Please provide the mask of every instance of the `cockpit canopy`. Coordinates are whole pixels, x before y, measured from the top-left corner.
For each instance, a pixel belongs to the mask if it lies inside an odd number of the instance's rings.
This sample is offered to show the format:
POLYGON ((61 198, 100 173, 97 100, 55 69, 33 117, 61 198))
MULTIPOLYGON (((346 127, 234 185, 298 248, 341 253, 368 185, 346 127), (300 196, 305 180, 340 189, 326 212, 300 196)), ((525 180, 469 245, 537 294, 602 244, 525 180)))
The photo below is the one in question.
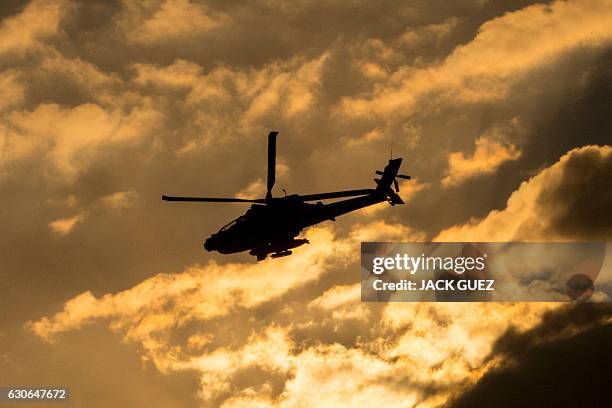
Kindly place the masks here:
POLYGON ((236 225, 243 222, 246 218, 244 215, 242 215, 223 226, 220 230, 221 231, 226 231, 235 225, 236 225))

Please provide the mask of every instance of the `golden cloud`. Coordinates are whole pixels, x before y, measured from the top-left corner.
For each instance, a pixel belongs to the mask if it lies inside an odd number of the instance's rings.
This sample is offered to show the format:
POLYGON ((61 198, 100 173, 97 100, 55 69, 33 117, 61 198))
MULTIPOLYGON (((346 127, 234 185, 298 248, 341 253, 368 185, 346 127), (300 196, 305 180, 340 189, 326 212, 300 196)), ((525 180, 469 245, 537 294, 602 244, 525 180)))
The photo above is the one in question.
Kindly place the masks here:
POLYGON ((0 112, 13 108, 22 104, 25 97, 25 87, 20 82, 18 73, 14 70, 9 70, 11 69, 0 72, 0 87, 3 91, 2 99, 0 101, 0 112))
POLYGON ((523 331, 537 325, 546 311, 557 306, 532 304, 516 305, 492 304, 388 304, 379 309, 359 301, 360 285, 356 284, 330 286, 321 294, 311 293, 304 303, 293 303, 278 313, 287 314, 287 318, 257 326, 254 314, 258 307, 276 301, 289 292, 319 280, 357 256, 358 240, 364 237, 399 239, 412 233, 403 227, 374 223, 358 227, 345 237, 336 236, 329 228, 312 228, 307 235, 313 242, 291 257, 252 264, 209 264, 190 268, 180 274, 155 276, 126 291, 97 298, 86 292, 68 301, 56 316, 28 323, 28 328, 44 339, 52 341, 65 331, 76 330, 96 320, 108 321, 111 329, 142 345, 144 358, 151 361, 163 372, 196 371, 200 376, 200 398, 207 405, 288 407, 297 405, 338 406, 365 405, 375 397, 393 406, 400 401, 407 406, 437 406, 459 389, 475 381, 498 362, 487 359, 497 338, 511 327, 523 331), (236 330, 252 327, 251 332, 242 342, 228 342, 224 335, 201 326, 179 343, 173 341, 174 333, 195 322, 212 321, 219 318, 236 330), (359 341, 351 348, 325 338, 325 328, 330 322, 339 334, 338 325, 359 322, 370 330, 359 330, 359 341), (312 337, 310 345, 296 341, 294 330, 307 327, 312 337), (245 383, 243 373, 259 371, 245 383))
POLYGON ((69 233, 74 227, 77 223, 82 222, 85 218, 85 214, 78 214, 71 217, 59 219, 49 223, 49 227, 56 233, 60 235, 65 235, 69 233))
POLYGON ((291 289, 315 280, 329 268, 332 260, 339 261, 347 257, 349 245, 347 241, 334 241, 332 231, 324 228, 310 229, 306 237, 314 243, 307 246, 296 256, 275 260, 274 268, 270 268, 270 261, 253 264, 232 264, 220 265, 212 262, 202 267, 193 267, 179 275, 159 275, 143 282, 130 290, 96 299, 91 293, 86 292, 67 302, 64 310, 51 319, 45 318, 31 325, 32 330, 42 337, 51 339, 55 335, 64 331, 76 329, 95 319, 115 318, 113 326, 118 329, 130 327, 134 319, 141 321, 139 325, 129 328, 128 337, 141 338, 159 330, 166 330, 176 324, 194 318, 205 320, 227 315, 237 308, 251 308, 279 297, 291 289), (167 309, 169 298, 176 302, 177 310, 167 309), (277 271, 296 271, 291 273, 281 273, 277 271))
MULTIPOLYGON (((244 114, 243 121, 252 122, 269 115, 274 110, 280 110, 285 118, 291 118, 300 113, 304 114, 312 105, 315 92, 319 86, 325 62, 329 55, 325 53, 317 58, 303 63, 293 72, 277 72, 269 79, 264 79, 265 83, 260 88, 258 93, 254 97, 248 109, 244 114)), ((261 83, 261 79, 253 81, 255 84, 261 83)), ((273 67, 273 72, 278 70, 273 67)))
MULTIPOLYGON (((612 146, 586 146, 574 149, 561 157, 559 161, 522 184, 509 198, 503 210, 493 210, 482 220, 472 220, 465 224, 452 227, 442 231, 434 240, 439 241, 519 241, 582 240, 583 236, 573 219, 580 217, 579 225, 596 225, 602 229, 599 233, 603 237, 609 236, 609 223, 602 222, 607 217, 610 201, 606 199, 592 201, 595 207, 590 209, 574 208, 575 203, 591 199, 590 194, 593 188, 604 192, 609 186, 609 174, 606 174, 612 164, 612 146), (583 217, 599 220, 595 224, 583 217)), ((594 237, 595 231, 590 231, 590 238, 594 237)))
POLYGON ((420 231, 416 231, 406 226, 399 224, 392 224, 381 221, 375 221, 370 223, 362 225, 356 225, 351 232, 350 236, 353 240, 358 242, 369 241, 382 241, 386 240, 393 241, 404 241, 408 242, 415 241, 417 242, 425 239, 425 234, 420 231))
POLYGON ((449 154, 447 176, 441 180, 444 187, 455 186, 471 178, 492 173, 502 164, 506 162, 518 159, 521 154, 517 147, 509 143, 504 143, 494 139, 485 137, 481 137, 475 140, 475 151, 471 157, 466 157, 463 152, 454 152, 449 154))
POLYGON ((7 54, 16 54, 22 56, 31 51, 42 49, 44 40, 56 36, 59 32, 59 24, 62 17, 72 2, 59 0, 34 0, 29 3, 20 13, 14 16, 4 19, 0 26, 0 56, 7 54))
POLYGON ((513 82, 528 72, 544 65, 549 65, 563 55, 579 47, 597 47, 608 43, 612 37, 612 5, 611 1, 584 0, 570 2, 558 1, 548 5, 533 5, 491 20, 482 25, 478 34, 471 42, 457 48, 440 64, 424 68, 400 67, 383 86, 378 85, 368 97, 345 98, 338 112, 351 118, 372 115, 386 115, 399 112, 410 113, 419 98, 436 93, 443 95, 449 100, 471 102, 502 98, 513 82))
POLYGON ((360 302, 361 292, 361 288, 360 284, 355 284, 351 285, 342 285, 333 287, 324 292, 321 296, 310 302, 309 307, 319 308, 325 310, 331 310, 336 309, 340 306, 347 304, 356 305, 360 302))
POLYGON ((180 90, 188 92, 183 103, 188 110, 195 110, 192 124, 198 128, 197 143, 191 142, 182 148, 181 153, 191 151, 199 145, 205 145, 211 140, 219 139, 219 135, 249 134, 261 131, 262 124, 267 130, 271 124, 280 121, 307 117, 317 98, 326 62, 329 56, 327 52, 310 59, 297 57, 284 61, 276 61, 257 68, 238 69, 221 66, 206 71, 198 64, 182 60, 178 60, 165 67, 147 64, 135 64, 131 67, 135 73, 133 81, 138 87, 150 87, 157 93, 167 96, 164 92, 175 90, 180 90))
POLYGON ((63 108, 56 104, 41 104, 33 112, 12 112, 8 117, 8 129, 1 135, 1 145, 5 146, 5 155, 7 159, 2 166, 38 154, 43 154, 52 166, 51 170, 67 178, 74 177, 83 164, 96 153, 97 147, 135 143, 151 135, 163 118, 162 114, 152 109, 142 108, 135 108, 126 114, 119 109, 107 110, 96 104, 85 104, 72 108, 63 108))
POLYGON ((105 207, 114 210, 120 210, 128 208, 132 206, 137 198, 138 194, 132 191, 119 191, 105 196, 100 199, 100 203, 105 207))

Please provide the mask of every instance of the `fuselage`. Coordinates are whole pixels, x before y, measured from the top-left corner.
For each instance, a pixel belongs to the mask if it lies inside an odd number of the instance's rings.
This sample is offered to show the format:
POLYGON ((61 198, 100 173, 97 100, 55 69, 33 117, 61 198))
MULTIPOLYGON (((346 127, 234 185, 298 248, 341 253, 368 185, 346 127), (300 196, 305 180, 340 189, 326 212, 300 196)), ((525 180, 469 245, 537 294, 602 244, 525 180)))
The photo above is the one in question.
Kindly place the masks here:
POLYGON ((217 251, 225 254, 239 252, 247 250, 260 250, 268 253, 282 251, 305 243, 295 239, 303 229, 327 220, 334 220, 336 217, 358 209, 387 200, 385 194, 371 194, 369 195, 324 204, 320 202, 313 204, 302 202, 297 195, 275 198, 268 204, 264 205, 255 204, 243 215, 234 220, 222 228, 205 241, 204 248, 209 251, 217 251))

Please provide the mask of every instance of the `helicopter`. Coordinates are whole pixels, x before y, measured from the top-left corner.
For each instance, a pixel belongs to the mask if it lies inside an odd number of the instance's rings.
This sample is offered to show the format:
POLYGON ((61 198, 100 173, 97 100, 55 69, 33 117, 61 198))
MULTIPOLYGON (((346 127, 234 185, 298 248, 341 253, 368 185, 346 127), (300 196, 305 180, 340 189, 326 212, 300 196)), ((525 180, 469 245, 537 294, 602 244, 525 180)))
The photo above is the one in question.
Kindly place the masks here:
POLYGON ((249 250, 249 254, 255 256, 258 262, 268 257, 275 258, 291 255, 294 248, 309 243, 307 239, 297 238, 303 229, 328 220, 335 221, 335 217, 369 206, 386 201, 392 206, 404 203, 398 194, 399 186, 397 178, 410 180, 410 176, 398 174, 402 158, 390 159, 384 170, 374 172, 381 178, 375 178, 376 188, 349 190, 302 195, 296 194, 274 197, 271 193, 275 183, 276 143, 278 132, 272 131, 268 136, 267 191, 265 198, 258 199, 211 197, 191 197, 162 195, 162 200, 178 202, 236 203, 252 203, 251 207, 242 215, 222 227, 218 232, 211 235, 204 243, 204 249, 210 252, 217 251, 222 254, 231 254, 249 250), (349 199, 327 203, 320 200, 353 197, 349 199))

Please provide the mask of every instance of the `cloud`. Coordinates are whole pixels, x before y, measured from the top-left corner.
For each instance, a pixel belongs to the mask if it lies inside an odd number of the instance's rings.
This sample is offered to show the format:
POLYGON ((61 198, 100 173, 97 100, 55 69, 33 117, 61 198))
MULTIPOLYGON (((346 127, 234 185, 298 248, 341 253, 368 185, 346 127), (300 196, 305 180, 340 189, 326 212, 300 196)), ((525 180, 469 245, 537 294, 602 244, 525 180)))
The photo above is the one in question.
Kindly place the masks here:
POLYGON ((29 93, 34 94, 39 91, 35 87, 47 88, 62 87, 75 94, 75 101, 79 96, 86 102, 91 102, 106 107, 124 107, 130 100, 118 92, 124 83, 116 73, 106 72, 90 62, 79 58, 70 58, 63 55, 55 49, 48 49, 34 72, 28 73, 28 77, 31 81, 28 88, 29 93))
MULTIPOLYGON (((305 381, 310 381, 310 374, 302 360, 315 360, 311 364, 339 353, 338 364, 362 353, 337 347, 322 347, 315 353, 313 349, 295 356, 292 350, 296 345, 290 336, 291 326, 270 325, 251 335, 236 347, 214 345, 225 339, 211 333, 196 332, 188 338, 186 347, 175 347, 167 343, 173 331, 192 324, 232 316, 238 317, 237 324, 243 325, 253 310, 309 283, 314 283, 338 264, 345 262, 358 243, 351 240, 337 240, 329 229, 314 228, 306 235, 313 243, 295 256, 276 260, 272 269, 269 261, 255 264, 232 264, 218 265, 213 263, 200 267, 193 267, 178 275, 158 275, 126 291, 97 298, 87 291, 65 303, 63 311, 52 317, 29 323, 28 327, 36 334, 50 341, 55 340, 59 334, 78 329, 99 319, 107 320, 112 329, 122 334, 127 339, 141 343, 146 351, 146 356, 162 371, 196 370, 201 373, 201 398, 208 403, 225 399, 248 395, 247 388, 237 389, 241 372, 257 368, 264 371, 263 381, 276 372, 286 378, 295 368, 306 369, 290 387, 306 392, 300 385, 305 381), (278 271, 293 271, 280 275, 278 271), (198 342, 194 338, 205 339, 198 342)), ((262 384, 255 396, 261 400, 269 388, 262 384)), ((313 308, 325 305, 329 308, 338 309, 327 301, 313 302, 313 308)), ((363 356, 376 365, 376 359, 363 356)), ((339 378, 347 374, 335 373, 339 378)))
POLYGON ((172 88, 189 88, 194 86, 203 72, 203 68, 199 65, 189 61, 178 59, 172 64, 165 67, 161 67, 145 64, 134 64, 132 67, 136 74, 134 81, 140 85, 149 85, 172 88))
POLYGON ((401 303, 390 303, 383 313, 383 323, 390 330, 398 330, 404 327, 409 327, 386 352, 388 357, 402 357, 411 359, 417 367, 434 367, 442 365, 447 369, 435 374, 435 378, 441 381, 459 381, 461 373, 460 365, 464 364, 474 369, 485 364, 494 343, 510 326, 520 332, 529 328, 538 323, 545 312, 556 308, 556 304, 522 304, 508 305, 493 303, 472 303, 459 305, 451 303, 434 304, 420 303, 408 307, 401 303), (487 318, 483 319, 478 311, 487 309, 487 318), (442 364, 448 359, 456 358, 460 355, 459 361, 449 361, 448 365, 442 364), (514 319, 519 316, 523 317, 520 322, 514 319))
POLYGON ((55 233, 61 236, 69 234, 77 224, 85 222, 89 218, 96 218, 97 214, 100 210, 111 211, 119 211, 124 210, 133 206, 138 194, 132 191, 119 191, 104 196, 100 198, 94 203, 82 205, 75 196, 70 196, 59 202, 50 202, 49 204, 74 210, 75 208, 80 207, 80 212, 73 216, 59 219, 49 222, 49 228, 55 233))
POLYGON ((510 330, 501 337, 496 347, 496 357, 507 354, 506 361, 480 379, 477 384, 448 403, 448 407, 497 406, 501 400, 510 406, 555 406, 596 405, 607 398, 606 365, 600 363, 610 358, 609 343, 612 332, 610 318, 612 310, 608 304, 584 304, 577 306, 564 308, 547 316, 542 324, 520 334, 510 330), (573 355, 576 349, 581 351, 579 356, 573 355), (585 367, 589 374, 585 376, 585 367))
POLYGON ((351 238, 358 242, 371 241, 393 240, 398 242, 403 241, 418 241, 424 237, 423 233, 419 231, 415 231, 410 228, 400 224, 391 224, 384 221, 375 221, 370 223, 362 225, 356 224, 351 233, 351 238))
POLYGON ((18 73, 14 70, 7 70, 0 73, 0 86, 3 90, 2 98, 0 101, 0 112, 21 105, 25 98, 25 87, 20 82, 18 73))
POLYGON ((59 34, 59 24, 61 19, 69 7, 71 2, 59 0, 34 0, 29 3, 21 12, 11 17, 4 19, 0 25, 0 57, 9 54, 14 54, 22 56, 32 51, 42 49, 44 41, 59 34))
POLYGON ((503 98, 513 82, 521 78, 528 72, 548 64, 577 47, 597 47, 609 43, 612 33, 612 15, 609 1, 586 0, 570 2, 557 1, 549 5, 533 5, 517 11, 505 14, 483 24, 475 38, 467 44, 457 47, 441 64, 422 68, 403 66, 393 73, 385 86, 378 86, 367 96, 345 98, 340 107, 340 113, 349 117, 364 117, 376 115, 385 117, 400 113, 407 115, 414 111, 418 101, 425 96, 437 96, 447 102, 476 102, 503 98))
POLYGON ((517 241, 606 239, 612 233, 612 227, 607 216, 612 199, 610 195, 611 188, 609 175, 612 170, 612 146, 587 146, 572 150, 559 159, 559 161, 522 184, 509 198, 503 210, 493 210, 482 220, 475 220, 443 230, 434 240, 438 241, 517 241))
POLYGON ((49 227, 56 233, 59 235, 65 235, 69 233, 74 227, 78 223, 82 222, 85 218, 85 214, 77 214, 77 215, 70 217, 56 220, 49 223, 49 227))
POLYGON ((193 3, 189 0, 169 0, 144 3, 129 0, 125 2, 126 9, 118 22, 123 29, 128 42, 147 45, 159 42, 175 41, 205 33, 225 23, 230 18, 223 14, 211 12, 206 5, 193 3))
POLYGON ((97 321, 105 322, 125 339, 143 346, 143 357, 165 373, 196 371, 200 379, 199 396, 205 405, 234 406, 260 404, 281 407, 295 406, 297 402, 322 406, 360 406, 382 392, 390 405, 434 404, 450 397, 459 386, 475 382, 499 361, 488 359, 496 340, 509 328, 522 332, 538 324, 546 311, 556 308, 554 304, 505 305, 501 304, 412 304, 390 303, 379 308, 359 302, 360 284, 325 285, 322 293, 307 291, 303 302, 287 301, 288 295, 331 278, 342 264, 352 264, 360 238, 376 230, 380 239, 392 239, 411 232, 397 226, 374 223, 355 227, 349 235, 337 236, 329 229, 313 228, 307 236, 313 242, 292 257, 252 264, 208 264, 189 268, 182 273, 157 275, 125 291, 97 297, 88 291, 68 301, 60 313, 28 323, 27 327, 46 341, 60 341, 67 332, 83 329, 97 321), (346 335, 358 337, 352 346, 336 340, 346 335), (218 325, 232 331, 233 339, 219 334, 218 325), (275 310, 274 315, 259 321, 262 310, 275 310))
POLYGON ((282 396, 282 402, 277 406, 286 407, 299 405, 328 407, 341 406, 366 406, 374 399, 386 406, 413 406, 418 398, 416 392, 408 387, 404 388, 397 388, 389 387, 389 383, 393 383, 395 376, 400 375, 395 365, 357 349, 347 349, 339 345, 330 345, 326 346, 314 347, 298 355, 294 377, 287 382, 285 391, 282 396))
POLYGON ((250 67, 245 69, 222 66, 205 69, 201 66, 190 61, 178 60, 169 65, 135 64, 131 67, 135 75, 133 83, 146 92, 151 92, 162 101, 172 100, 180 94, 182 101, 172 103, 180 105, 181 114, 187 112, 193 115, 190 123, 185 125, 188 134, 193 132, 194 136, 183 148, 182 152, 187 152, 210 143, 235 139, 237 135, 245 136, 259 132, 264 133, 274 129, 283 131, 281 124, 287 121, 299 120, 304 121, 310 114, 321 91, 321 83, 325 70, 328 53, 323 54, 308 59, 301 56, 282 61, 276 61, 257 68, 250 67))
POLYGON ((275 327, 269 327, 261 334, 255 333, 248 338, 244 345, 234 350, 219 348, 211 353, 202 355, 183 362, 177 361, 168 368, 175 370, 195 369, 203 373, 201 380, 201 388, 199 394, 202 399, 207 402, 212 402, 221 395, 231 393, 233 386, 231 380, 237 373, 246 368, 258 367, 268 372, 274 372, 287 373, 291 367, 293 359, 290 352, 293 345, 285 330, 275 327))
POLYGON ((100 199, 100 201, 103 206, 113 210, 120 210, 128 208, 132 206, 137 198, 138 194, 132 191, 119 191, 105 196, 100 199))
POLYGON ((458 19, 453 17, 440 23, 428 24, 423 26, 409 27, 404 31, 397 41, 403 45, 411 47, 412 49, 419 48, 423 48, 428 45, 431 46, 431 43, 438 43, 452 33, 453 29, 455 29, 458 23, 458 19))
MULTIPOLYGON (((354 284, 352 285, 340 285, 334 286, 327 290, 320 296, 309 303, 307 307, 322 311, 325 319, 330 319, 335 323, 348 320, 360 320, 367 324, 371 316, 370 308, 366 305, 361 303, 361 284, 354 284)), ((341 330, 341 326, 335 325, 335 330, 341 330)))
POLYGON ((350 285, 335 286, 325 292, 319 297, 309 303, 309 307, 320 308, 326 310, 330 310, 335 309, 342 305, 349 304, 355 304, 359 303, 361 295, 361 289, 360 284, 356 284, 350 285))
POLYGON ((334 241, 332 232, 327 229, 313 229, 306 235, 314 244, 306 246, 299 256, 289 257, 276 261, 274 269, 269 267, 270 261, 253 264, 230 264, 220 265, 213 262, 201 267, 193 267, 178 275, 158 275, 127 291, 97 299, 89 292, 85 292, 66 303, 64 310, 51 319, 46 318, 32 324, 31 329, 42 337, 51 339, 57 334, 78 328, 94 319, 114 318, 113 327, 117 329, 129 328, 128 337, 143 339, 160 330, 168 330, 178 323, 195 318, 206 320, 227 315, 237 308, 252 308, 278 297, 294 288, 315 280, 329 268, 329 263, 346 257, 348 242, 334 241), (300 271, 296 273, 278 275, 276 269, 300 271), (141 325, 131 327, 135 317, 140 316, 141 325))
POLYGON ((442 179, 442 185, 446 187, 455 186, 467 180, 478 176, 493 173, 502 164, 508 161, 519 159, 521 153, 516 146, 485 137, 481 137, 475 140, 475 151, 471 157, 466 157, 463 152, 454 152, 449 155, 448 164, 447 176, 442 179))
POLYGON ((155 110, 146 108, 135 108, 126 113, 118 109, 106 110, 95 104, 85 104, 72 108, 63 108, 56 104, 41 104, 33 112, 14 112, 9 115, 7 123, 10 127, 1 136, 7 160, 2 163, 3 166, 42 154, 45 162, 51 165, 50 172, 58 172, 64 177, 73 178, 76 174, 99 149, 108 146, 120 146, 138 142, 147 137, 151 136, 153 131, 161 122, 163 115, 155 110))
MULTIPOLYGON (((261 78, 258 82, 265 81, 259 92, 255 95, 248 109, 244 114, 244 121, 253 122, 271 114, 273 110, 280 110, 285 118, 290 118, 296 115, 306 113, 313 103, 315 95, 321 80, 323 67, 328 57, 325 53, 317 58, 299 65, 294 72, 278 72, 270 79, 261 78)), ((279 68, 273 67, 273 72, 279 68)))

